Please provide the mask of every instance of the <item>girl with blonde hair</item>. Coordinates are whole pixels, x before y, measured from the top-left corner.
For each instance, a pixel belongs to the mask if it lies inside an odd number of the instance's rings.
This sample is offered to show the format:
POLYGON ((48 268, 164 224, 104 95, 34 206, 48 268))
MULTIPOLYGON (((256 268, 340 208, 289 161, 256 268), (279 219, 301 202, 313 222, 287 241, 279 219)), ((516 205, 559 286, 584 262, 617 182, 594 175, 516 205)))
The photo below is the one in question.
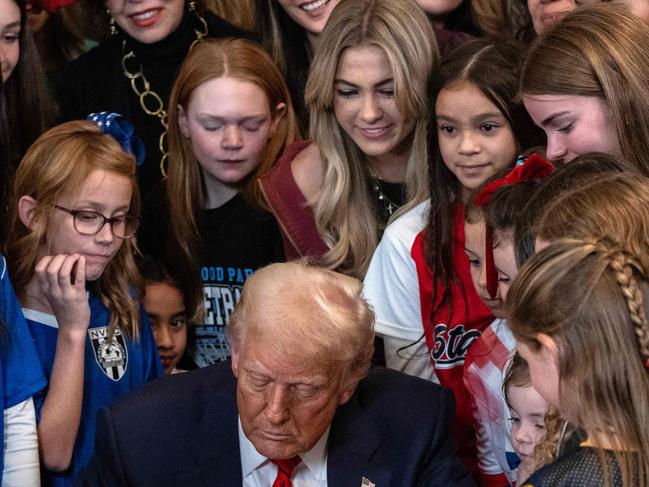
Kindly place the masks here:
MULTIPOLYGON (((136 231, 140 209, 134 158, 110 135, 88 120, 63 124, 46 132, 29 148, 16 173, 7 251, 9 268, 48 383, 47 387, 35 396, 40 451, 46 485, 70 485, 93 454, 96 413, 121 395, 161 375, 162 371, 150 327, 138 302, 139 276, 133 259, 134 243, 131 238, 136 231)), ((122 117, 103 113, 94 116, 110 134, 125 134, 119 128, 129 127, 122 117)), ((124 146, 133 139, 121 137, 124 146)))
POLYGON ((224 327, 238 299, 245 279, 258 268, 270 263, 284 260, 281 235, 274 216, 266 211, 258 179, 273 166, 286 145, 294 141, 297 131, 291 100, 284 80, 268 54, 256 43, 243 39, 205 40, 193 49, 183 64, 172 91, 169 127, 170 157, 169 174, 166 184, 171 229, 168 269, 178 281, 188 304, 187 315, 198 325, 192 328, 194 336, 189 348, 193 359, 200 367, 228 358, 229 352, 224 327))
POLYGON ((303 255, 317 258, 324 266, 358 277, 364 275, 383 228, 392 218, 424 200, 427 192, 426 159, 427 88, 431 74, 437 66, 438 56, 433 32, 426 16, 413 0, 342 0, 334 9, 321 36, 306 88, 306 102, 311 114, 310 132, 313 142, 303 142, 289 147, 272 173, 262 179, 262 187, 268 202, 279 221, 284 233, 288 258, 303 255))
POLYGON ((532 384, 536 390, 570 422, 585 432, 586 439, 577 450, 565 455, 535 473, 525 484, 531 486, 566 485, 619 486, 647 485, 649 481, 649 421, 645 407, 649 400, 649 328, 646 297, 649 290, 649 279, 639 256, 604 241, 560 240, 550 245, 533 257, 521 270, 508 293, 508 305, 510 324, 519 352, 529 365, 532 384))
POLYGON ((520 90, 525 106, 533 119, 547 134, 547 157, 559 163, 568 162, 580 154, 596 151, 621 156, 638 166, 645 175, 649 175, 649 166, 646 155, 649 151, 649 53, 646 48, 649 43, 649 27, 638 18, 619 7, 608 4, 597 4, 577 10, 565 18, 553 29, 537 40, 532 46, 523 65, 520 90))

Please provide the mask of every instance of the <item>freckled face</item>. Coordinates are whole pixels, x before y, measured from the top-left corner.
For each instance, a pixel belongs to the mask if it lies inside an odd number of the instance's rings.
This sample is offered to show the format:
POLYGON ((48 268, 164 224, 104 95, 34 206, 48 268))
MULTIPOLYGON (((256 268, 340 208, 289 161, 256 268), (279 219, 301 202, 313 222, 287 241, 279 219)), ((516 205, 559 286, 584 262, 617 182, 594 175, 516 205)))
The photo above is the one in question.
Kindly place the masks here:
POLYGON ((269 140, 273 135, 285 107, 281 103, 272 114, 268 99, 264 91, 254 83, 231 77, 219 77, 204 82, 193 91, 186 109, 179 107, 179 128, 182 134, 190 140, 194 154, 202 169, 204 177, 212 179, 226 185, 235 187, 257 169, 269 140))

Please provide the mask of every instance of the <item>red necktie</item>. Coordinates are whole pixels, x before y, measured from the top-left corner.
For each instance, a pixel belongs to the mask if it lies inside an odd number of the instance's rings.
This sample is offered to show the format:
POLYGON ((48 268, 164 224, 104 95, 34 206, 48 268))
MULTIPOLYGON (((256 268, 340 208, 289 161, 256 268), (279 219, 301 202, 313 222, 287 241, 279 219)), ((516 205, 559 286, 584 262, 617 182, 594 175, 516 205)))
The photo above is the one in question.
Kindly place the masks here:
POLYGON ((292 487, 291 477, 297 465, 301 462, 301 458, 299 456, 295 456, 288 459, 271 459, 271 461, 278 466, 277 476, 272 487, 292 487))

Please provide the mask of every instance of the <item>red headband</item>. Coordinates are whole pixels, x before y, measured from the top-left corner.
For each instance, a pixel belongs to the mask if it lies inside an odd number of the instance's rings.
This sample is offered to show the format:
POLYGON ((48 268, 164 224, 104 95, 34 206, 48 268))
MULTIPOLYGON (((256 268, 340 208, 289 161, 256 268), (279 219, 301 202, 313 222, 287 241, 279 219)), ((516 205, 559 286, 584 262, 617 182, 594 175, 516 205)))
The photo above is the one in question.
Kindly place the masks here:
MULTIPOLYGON (((503 178, 494 181, 485 186, 476 199, 476 205, 481 206, 487 204, 495 193, 501 186, 519 184, 532 180, 538 180, 547 176, 553 172, 555 168, 552 164, 537 153, 534 153, 526 159, 517 161, 516 166, 503 178)), ((485 242, 485 266, 487 290, 491 298, 495 299, 497 295, 498 280, 494 262, 491 229, 487 228, 485 242)))
POLYGON ((541 179, 547 176, 553 172, 555 168, 552 164, 537 153, 534 153, 523 161, 519 160, 514 168, 503 178, 493 181, 483 188, 476 199, 476 205, 481 206, 489 202, 494 193, 503 185, 516 184, 520 184, 527 181, 541 179))

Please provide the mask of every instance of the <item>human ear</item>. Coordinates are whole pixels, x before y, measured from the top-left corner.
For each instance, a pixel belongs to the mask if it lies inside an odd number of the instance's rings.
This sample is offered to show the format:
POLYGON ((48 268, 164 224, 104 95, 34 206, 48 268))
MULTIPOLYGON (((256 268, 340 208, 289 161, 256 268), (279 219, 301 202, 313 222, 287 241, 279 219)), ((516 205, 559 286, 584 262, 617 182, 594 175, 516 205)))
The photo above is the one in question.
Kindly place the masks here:
POLYGON ((178 108, 178 127, 182 135, 187 138, 191 138, 190 137, 189 125, 187 115, 183 107, 179 103, 178 108))
POLYGON ((34 218, 34 215, 37 204, 37 200, 36 200, 30 196, 24 195, 19 199, 18 206, 18 215, 21 221, 25 226, 31 230, 35 230, 39 224, 34 218))
POLYGON ((287 107, 285 103, 281 102, 276 105, 274 112, 272 116, 272 121, 269 133, 269 139, 272 138, 275 134, 278 126, 283 117, 285 116, 287 111, 287 107))

